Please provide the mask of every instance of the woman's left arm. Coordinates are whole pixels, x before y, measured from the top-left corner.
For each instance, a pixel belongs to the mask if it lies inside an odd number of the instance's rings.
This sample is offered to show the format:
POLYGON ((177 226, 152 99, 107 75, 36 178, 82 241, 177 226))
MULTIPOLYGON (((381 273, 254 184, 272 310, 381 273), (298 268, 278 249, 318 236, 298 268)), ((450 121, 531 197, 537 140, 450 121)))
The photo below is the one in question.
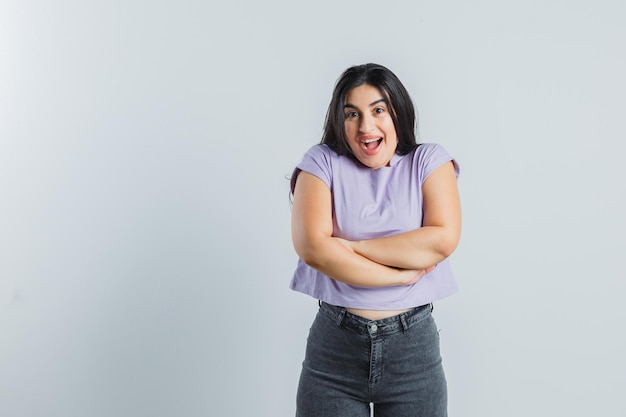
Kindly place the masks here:
POLYGON ((461 214, 460 201, 454 167, 451 161, 437 168, 427 177, 422 186, 423 202, 423 227, 415 230, 388 237, 358 241, 341 241, 355 252, 378 263, 404 269, 422 269, 435 265, 451 255, 459 243, 461 231, 461 214))

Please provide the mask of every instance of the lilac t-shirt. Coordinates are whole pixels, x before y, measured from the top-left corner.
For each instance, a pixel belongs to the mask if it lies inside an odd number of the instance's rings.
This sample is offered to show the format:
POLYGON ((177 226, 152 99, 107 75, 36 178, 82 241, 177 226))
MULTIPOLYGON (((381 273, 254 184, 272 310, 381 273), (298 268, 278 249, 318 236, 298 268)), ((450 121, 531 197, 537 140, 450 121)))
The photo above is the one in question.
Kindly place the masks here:
MULTIPOLYGON (((332 196, 333 235, 350 240, 363 240, 394 235, 422 227, 422 185, 427 176, 438 167, 449 161, 453 161, 457 177, 459 172, 458 165, 439 144, 420 144, 417 149, 406 155, 394 155, 389 166, 373 170, 357 162, 349 156, 340 156, 325 145, 315 145, 307 151, 297 167, 319 178, 330 188, 332 196)), ((420 306, 448 296, 458 290, 448 259, 441 261, 434 270, 424 276, 415 285, 372 288, 353 286, 333 279, 316 270, 299 259, 289 288, 331 304, 351 308, 382 310, 395 310, 420 306)))

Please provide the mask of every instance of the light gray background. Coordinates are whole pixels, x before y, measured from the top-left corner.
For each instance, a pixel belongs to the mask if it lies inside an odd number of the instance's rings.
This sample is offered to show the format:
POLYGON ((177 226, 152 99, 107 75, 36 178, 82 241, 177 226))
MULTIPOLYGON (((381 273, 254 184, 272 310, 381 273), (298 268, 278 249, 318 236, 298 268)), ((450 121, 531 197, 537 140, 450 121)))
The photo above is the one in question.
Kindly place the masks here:
POLYGON ((287 289, 296 258, 291 245, 287 177, 306 149, 318 141, 334 81, 347 66, 371 61, 387 65, 404 81, 420 111, 420 140, 440 143, 460 161, 464 224, 462 243, 451 259, 462 291, 435 306, 449 383, 451 416, 623 416, 626 387, 624 281, 625 192, 621 153, 626 135, 624 116, 626 108, 626 4, 622 1, 362 1, 270 2, 115 1, 1 1, 0 6, 0 415, 9 417, 114 416, 291 416, 306 335, 317 306, 314 300, 287 289))

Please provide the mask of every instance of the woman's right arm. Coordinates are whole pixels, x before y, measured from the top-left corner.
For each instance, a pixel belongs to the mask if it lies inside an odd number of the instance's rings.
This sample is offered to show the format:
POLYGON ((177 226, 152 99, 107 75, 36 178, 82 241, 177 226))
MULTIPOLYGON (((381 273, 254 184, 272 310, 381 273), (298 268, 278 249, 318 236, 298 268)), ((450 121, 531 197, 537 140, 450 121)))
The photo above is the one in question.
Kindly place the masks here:
POLYGON ((382 265, 354 252, 332 236, 333 229, 331 193, 326 184, 314 175, 303 171, 299 172, 293 195, 292 220, 292 238, 295 251, 304 262, 326 275, 336 280, 352 285, 366 287, 378 287, 408 285, 415 283, 427 272, 431 270, 402 270, 382 265))

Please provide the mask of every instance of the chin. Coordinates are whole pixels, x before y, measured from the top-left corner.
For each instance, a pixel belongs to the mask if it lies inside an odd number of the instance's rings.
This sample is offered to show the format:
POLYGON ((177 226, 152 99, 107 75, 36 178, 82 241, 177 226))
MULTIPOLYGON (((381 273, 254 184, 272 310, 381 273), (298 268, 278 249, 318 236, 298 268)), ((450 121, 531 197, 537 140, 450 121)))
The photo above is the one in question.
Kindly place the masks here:
POLYGON ((371 160, 365 160, 359 159, 360 162, 364 165, 372 169, 377 169, 388 165, 388 163, 375 161, 371 160))

